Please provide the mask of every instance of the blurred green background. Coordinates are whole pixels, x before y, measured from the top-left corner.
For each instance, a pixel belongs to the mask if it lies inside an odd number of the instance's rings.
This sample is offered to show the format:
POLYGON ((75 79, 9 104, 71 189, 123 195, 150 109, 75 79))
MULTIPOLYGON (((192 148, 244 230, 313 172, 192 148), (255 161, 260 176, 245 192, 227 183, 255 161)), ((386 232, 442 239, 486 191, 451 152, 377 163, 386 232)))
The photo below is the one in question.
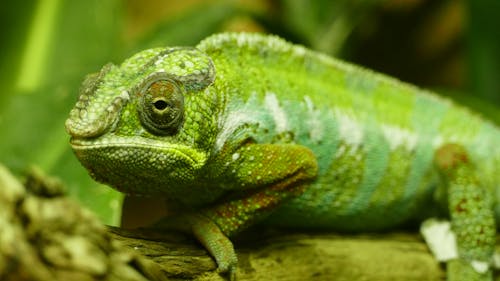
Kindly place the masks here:
POLYGON ((65 119, 76 100, 79 86, 85 74, 98 71, 106 62, 118 63, 138 50, 154 46, 177 45, 193 45, 212 33, 224 31, 245 31, 274 33, 294 42, 391 75, 412 83, 435 90, 475 109, 500 124, 500 1, 496 0, 338 0, 334 1, 282 0, 207 1, 195 0, 164 1, 158 0, 93 0, 81 1, 47 0, 31 1, 5 1, 0 12, 1 29, 0 74, 0 161, 21 177, 31 165, 39 166, 47 173, 61 178, 68 187, 71 195, 97 213, 105 223, 117 225, 120 215, 121 196, 110 189, 93 182, 72 154, 64 128, 65 119))

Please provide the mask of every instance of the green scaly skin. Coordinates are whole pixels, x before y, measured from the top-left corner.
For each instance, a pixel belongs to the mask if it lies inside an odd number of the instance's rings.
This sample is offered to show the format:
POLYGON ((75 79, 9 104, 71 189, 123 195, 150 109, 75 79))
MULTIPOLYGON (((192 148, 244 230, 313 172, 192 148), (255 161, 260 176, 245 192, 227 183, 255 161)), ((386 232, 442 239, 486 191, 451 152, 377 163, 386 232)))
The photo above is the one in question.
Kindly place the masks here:
POLYGON ((227 272, 235 279, 237 259, 229 238, 260 220, 273 225, 350 231, 373 231, 393 228, 406 222, 436 216, 449 216, 456 236, 460 259, 450 262, 449 280, 463 280, 464 276, 478 280, 490 280, 495 231, 495 218, 500 217, 500 130, 467 110, 424 90, 283 41, 276 37, 253 34, 219 34, 207 38, 194 48, 159 48, 142 51, 118 66, 108 64, 99 73, 88 76, 82 86, 79 99, 66 124, 76 156, 95 179, 126 193, 164 197, 178 207, 179 214, 161 221, 161 226, 192 232, 217 260, 220 272, 227 272), (473 263, 486 265, 486 271, 473 270, 473 263), (467 266, 453 266, 457 261, 467 266))

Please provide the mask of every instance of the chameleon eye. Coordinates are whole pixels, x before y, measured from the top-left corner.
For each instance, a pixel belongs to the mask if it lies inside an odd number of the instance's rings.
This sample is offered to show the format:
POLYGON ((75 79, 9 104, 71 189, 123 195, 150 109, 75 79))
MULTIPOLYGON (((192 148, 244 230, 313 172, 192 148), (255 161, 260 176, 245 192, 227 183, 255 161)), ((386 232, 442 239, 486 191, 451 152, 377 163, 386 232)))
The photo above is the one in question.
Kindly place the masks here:
POLYGON ((177 83, 169 79, 163 79, 154 81, 146 86, 141 93, 142 96, 139 102, 139 108, 138 106, 140 120, 143 126, 151 133, 158 135, 171 135, 176 133, 180 127, 183 121, 184 109, 184 98, 181 90, 177 83))

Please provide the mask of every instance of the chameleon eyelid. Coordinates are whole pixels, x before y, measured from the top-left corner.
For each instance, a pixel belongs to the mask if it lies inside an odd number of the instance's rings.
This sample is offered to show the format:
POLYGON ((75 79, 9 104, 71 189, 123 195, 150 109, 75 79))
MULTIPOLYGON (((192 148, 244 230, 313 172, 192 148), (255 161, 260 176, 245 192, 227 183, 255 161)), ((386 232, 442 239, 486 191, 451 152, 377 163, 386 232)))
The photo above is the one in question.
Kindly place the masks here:
POLYGON ((182 125, 184 120, 184 92, 180 86, 175 80, 171 79, 171 75, 160 72, 150 76, 139 89, 137 93, 139 98, 138 103, 138 110, 139 118, 144 127, 151 133, 157 135, 172 135, 176 133, 182 125), (172 85, 172 92, 166 93, 160 93, 160 96, 153 96, 148 92, 151 90, 151 86, 158 82, 168 83, 172 85), (161 104, 156 103, 161 102, 161 104))

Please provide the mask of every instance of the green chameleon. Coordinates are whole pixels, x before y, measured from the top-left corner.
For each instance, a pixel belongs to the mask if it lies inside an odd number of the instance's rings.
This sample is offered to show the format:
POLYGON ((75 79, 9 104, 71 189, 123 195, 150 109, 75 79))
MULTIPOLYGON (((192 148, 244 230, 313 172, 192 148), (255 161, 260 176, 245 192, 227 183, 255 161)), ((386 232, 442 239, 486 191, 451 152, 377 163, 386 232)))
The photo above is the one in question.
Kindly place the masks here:
POLYGON ((235 278, 237 259, 230 237, 258 222, 275 226, 355 232, 391 229, 408 222, 442 216, 450 219, 457 255, 448 261, 448 280, 491 280, 496 230, 495 219, 500 216, 500 130, 491 123, 437 95, 385 76, 288 43, 278 37, 255 34, 218 34, 205 39, 194 48, 184 47, 155 48, 139 52, 118 66, 109 63, 97 74, 89 75, 83 83, 79 98, 66 123, 74 153, 95 179, 128 194, 161 196, 177 208, 179 214, 162 220, 163 227, 192 232, 214 257, 220 270, 235 278))

